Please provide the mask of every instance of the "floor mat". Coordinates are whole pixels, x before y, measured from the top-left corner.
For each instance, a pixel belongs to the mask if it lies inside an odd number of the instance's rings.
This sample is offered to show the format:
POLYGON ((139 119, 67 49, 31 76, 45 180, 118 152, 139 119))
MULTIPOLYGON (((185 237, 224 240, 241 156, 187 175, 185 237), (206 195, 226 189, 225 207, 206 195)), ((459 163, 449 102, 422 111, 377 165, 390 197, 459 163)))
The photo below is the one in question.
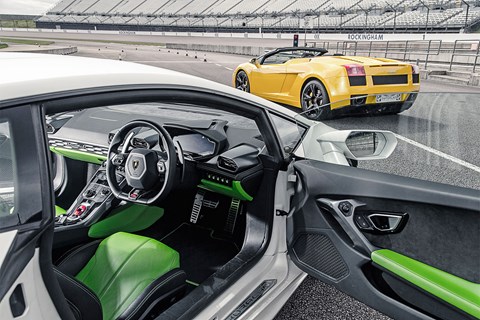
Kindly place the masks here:
POLYGON ((238 250, 232 242, 212 237, 213 230, 184 223, 160 240, 162 242, 179 252, 180 256, 180 266, 187 274, 187 279, 192 282, 196 283, 200 283, 205 280, 219 268, 225 264, 237 254, 238 250))

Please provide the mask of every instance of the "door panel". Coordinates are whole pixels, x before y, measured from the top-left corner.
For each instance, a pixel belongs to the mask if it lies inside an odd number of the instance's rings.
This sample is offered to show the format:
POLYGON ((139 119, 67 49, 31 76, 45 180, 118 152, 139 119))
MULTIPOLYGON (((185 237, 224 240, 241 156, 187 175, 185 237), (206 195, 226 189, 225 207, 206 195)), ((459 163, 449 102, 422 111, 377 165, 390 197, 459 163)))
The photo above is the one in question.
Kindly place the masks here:
POLYGON ((250 75, 251 93, 257 94, 261 96, 267 97, 271 97, 280 94, 284 81, 286 77, 286 66, 283 64, 273 64, 271 65, 262 65, 258 68, 252 70, 250 75))
POLYGON ((295 163, 298 176, 297 189, 293 200, 294 206, 288 220, 289 242, 292 258, 300 268, 314 276, 337 287, 348 294, 395 318, 425 318, 464 319, 480 317, 480 200, 478 191, 385 174, 344 166, 305 160, 295 163), (379 231, 372 227, 372 221, 364 218, 378 213, 390 215, 404 215, 403 226, 393 231, 379 231), (349 209, 341 206, 345 202, 350 205, 349 209), (368 229, 362 222, 367 221, 368 229), (336 207, 329 205, 334 202, 336 207))
POLYGON ((42 276, 40 272, 39 253, 39 249, 36 249, 33 257, 24 268, 22 272, 7 292, 4 299, 0 300, 0 312, 3 320, 20 318, 24 319, 49 319, 47 320, 61 319, 42 280, 42 276))

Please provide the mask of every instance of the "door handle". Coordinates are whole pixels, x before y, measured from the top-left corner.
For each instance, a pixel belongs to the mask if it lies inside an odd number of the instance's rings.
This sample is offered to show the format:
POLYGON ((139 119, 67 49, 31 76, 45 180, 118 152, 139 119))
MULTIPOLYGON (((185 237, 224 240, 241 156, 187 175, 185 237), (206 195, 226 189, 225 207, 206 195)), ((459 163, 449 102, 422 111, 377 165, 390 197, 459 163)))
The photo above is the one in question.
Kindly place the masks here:
POLYGON ((404 213, 375 212, 373 213, 367 213, 366 217, 375 231, 381 233, 396 233, 402 230, 405 225, 408 218, 408 214, 404 213))

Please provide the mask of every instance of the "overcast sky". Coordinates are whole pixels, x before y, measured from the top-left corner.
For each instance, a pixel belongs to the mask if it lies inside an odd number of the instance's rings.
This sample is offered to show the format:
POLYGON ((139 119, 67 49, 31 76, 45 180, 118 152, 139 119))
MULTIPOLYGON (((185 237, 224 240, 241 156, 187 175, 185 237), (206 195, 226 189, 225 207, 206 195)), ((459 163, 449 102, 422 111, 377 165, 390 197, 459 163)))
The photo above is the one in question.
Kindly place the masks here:
POLYGON ((56 3, 61 0, 0 0, 0 14, 14 14, 37 15, 42 15, 56 3))

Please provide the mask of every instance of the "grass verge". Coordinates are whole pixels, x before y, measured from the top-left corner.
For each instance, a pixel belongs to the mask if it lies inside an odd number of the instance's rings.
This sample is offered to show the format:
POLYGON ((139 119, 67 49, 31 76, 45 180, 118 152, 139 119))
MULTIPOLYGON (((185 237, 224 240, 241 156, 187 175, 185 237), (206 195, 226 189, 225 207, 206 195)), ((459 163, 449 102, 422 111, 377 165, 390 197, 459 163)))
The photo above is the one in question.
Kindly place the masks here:
POLYGON ((8 47, 8 45, 4 43, 0 43, 0 49, 3 49, 8 47))
POLYGON ((12 38, 0 38, 0 42, 14 43, 16 44, 35 45, 50 45, 54 43, 54 41, 38 40, 32 39, 12 38))
POLYGON ((62 40, 66 40, 81 41, 89 42, 108 43, 122 44, 131 45, 136 45, 155 46, 165 46, 165 44, 164 43, 150 42, 127 41, 111 40, 88 39, 79 39, 67 38, 63 39, 62 37, 62 40))

